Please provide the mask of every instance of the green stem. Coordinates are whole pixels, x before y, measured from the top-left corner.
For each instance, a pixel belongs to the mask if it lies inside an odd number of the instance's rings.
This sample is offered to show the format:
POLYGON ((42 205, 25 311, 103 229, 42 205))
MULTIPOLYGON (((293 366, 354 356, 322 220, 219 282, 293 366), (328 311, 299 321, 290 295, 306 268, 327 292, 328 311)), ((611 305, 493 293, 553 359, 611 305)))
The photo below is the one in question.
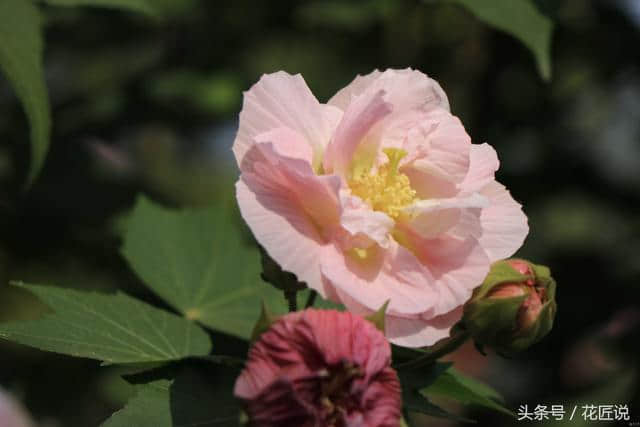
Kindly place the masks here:
POLYGON ((312 307, 314 304, 317 296, 317 292, 314 290, 310 290, 305 306, 305 309, 308 308, 312 307))
POLYGON ((289 308, 289 312, 292 312, 297 311, 297 291, 293 290, 284 290, 284 295, 288 303, 289 308))
POLYGON ((454 351, 462 345, 471 335, 466 331, 460 329, 447 339, 437 343, 426 353, 424 355, 412 360, 400 364, 395 366, 396 369, 414 369, 434 363, 440 358, 454 351))

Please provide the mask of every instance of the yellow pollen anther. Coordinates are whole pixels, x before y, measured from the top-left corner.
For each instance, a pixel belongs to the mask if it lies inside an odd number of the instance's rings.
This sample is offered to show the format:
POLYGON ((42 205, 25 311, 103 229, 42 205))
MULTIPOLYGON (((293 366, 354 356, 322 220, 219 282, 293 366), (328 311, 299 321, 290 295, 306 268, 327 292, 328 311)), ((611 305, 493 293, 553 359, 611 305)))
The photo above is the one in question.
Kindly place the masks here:
POLYGON ((367 249, 361 248, 353 248, 353 253, 358 259, 363 260, 367 258, 368 257, 368 253, 367 249))
POLYGON ((409 179, 406 175, 398 171, 400 160, 408 153, 404 150, 395 148, 389 148, 382 150, 390 161, 379 167, 376 173, 367 170, 353 176, 349 182, 352 193, 360 198, 370 205, 373 210, 384 212, 395 219, 400 215, 404 207, 416 200, 416 192, 411 187, 409 179))

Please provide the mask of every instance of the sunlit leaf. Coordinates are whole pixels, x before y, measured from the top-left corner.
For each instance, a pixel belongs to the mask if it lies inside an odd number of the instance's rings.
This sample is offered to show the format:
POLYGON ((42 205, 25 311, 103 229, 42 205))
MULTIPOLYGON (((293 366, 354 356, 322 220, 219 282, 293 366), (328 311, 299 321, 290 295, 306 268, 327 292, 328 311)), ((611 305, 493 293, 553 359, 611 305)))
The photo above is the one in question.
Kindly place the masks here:
POLYGON ((224 332, 244 338, 249 338, 254 324, 259 316, 262 300, 275 312, 285 311, 283 294, 260 280, 260 263, 258 249, 246 242, 235 223, 237 213, 234 199, 230 196, 209 208, 178 211, 163 208, 144 198, 139 199, 127 224, 123 253, 135 271, 153 291, 187 317, 224 332))
POLYGON ((42 167, 48 150, 50 133, 50 117, 48 96, 44 79, 42 59, 43 45, 41 26, 41 18, 38 10, 31 0, 1 0, 0 5, 0 67, 13 88, 23 106, 30 123, 31 131, 31 164, 27 182, 32 182, 42 167))
POLYGON ((510 34, 519 40, 530 49, 535 58, 539 72, 545 80, 550 79, 551 75, 550 47, 553 24, 551 20, 540 12, 532 0, 447 0, 445 1, 458 3, 466 8, 478 18, 491 26, 510 34))
POLYGON ((0 324, 0 337, 43 350, 100 360, 106 363, 131 363, 175 360, 189 356, 206 355, 210 350, 210 341, 207 334, 198 326, 187 320, 121 293, 113 294, 103 294, 92 292, 85 292, 50 286, 31 285, 16 283, 20 287, 27 289, 48 305, 54 311, 40 319, 0 324))

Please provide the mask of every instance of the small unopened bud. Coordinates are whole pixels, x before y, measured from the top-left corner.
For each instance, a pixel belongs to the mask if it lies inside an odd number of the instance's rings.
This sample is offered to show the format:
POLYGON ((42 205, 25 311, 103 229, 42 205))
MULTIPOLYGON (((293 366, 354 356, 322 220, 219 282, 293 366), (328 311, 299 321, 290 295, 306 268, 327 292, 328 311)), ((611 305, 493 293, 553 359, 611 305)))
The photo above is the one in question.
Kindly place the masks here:
POLYGON ((523 260, 512 259, 495 263, 482 285, 475 290, 471 299, 465 304, 463 322, 478 345, 488 345, 503 354, 511 354, 525 349, 542 339, 551 329, 557 308, 555 300, 555 281, 551 278, 549 269, 523 260))

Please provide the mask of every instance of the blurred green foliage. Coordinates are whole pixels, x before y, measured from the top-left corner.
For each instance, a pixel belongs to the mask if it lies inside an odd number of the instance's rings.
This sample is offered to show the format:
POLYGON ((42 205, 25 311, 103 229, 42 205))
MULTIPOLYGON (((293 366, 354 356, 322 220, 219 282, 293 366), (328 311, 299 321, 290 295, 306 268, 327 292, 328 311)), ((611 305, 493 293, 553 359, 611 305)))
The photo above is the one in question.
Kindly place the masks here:
POLYGON ((513 35, 529 48, 534 55, 539 72, 545 80, 549 80, 551 76, 551 63, 550 54, 553 23, 550 19, 538 11, 535 3, 528 0, 448 0, 460 4, 468 9, 480 19, 492 26, 513 35))
POLYGON ((32 181, 42 166, 48 149, 50 132, 49 102, 45 84, 42 60, 43 44, 41 26, 41 18, 37 8, 31 1, 15 0, 7 0, 0 3, 0 67, 11 83, 23 105, 31 124, 32 156, 31 154, 32 171, 27 180, 32 181))
MULTIPOLYGON (((51 122, 48 97, 42 67, 42 55, 43 47, 41 14, 34 0, 19 1, 6 0, 0 10, 0 35, 3 42, 0 46, 0 64, 25 108, 31 127, 31 167, 27 183, 31 183, 39 173, 48 150, 51 122)), ((536 58, 541 73, 546 80, 550 78, 549 46, 552 26, 550 20, 539 13, 535 5, 528 0, 480 0, 472 2, 456 0, 490 25, 512 34, 532 50, 536 58)), ((171 101, 181 98, 192 102, 204 112, 220 112, 234 105, 235 86, 230 76, 200 76, 188 70, 181 70, 158 78, 149 88, 158 98, 171 101)), ((393 13, 394 5, 387 0, 376 2, 365 2, 349 4, 337 2, 317 2, 308 4, 298 9, 298 18, 310 25, 333 26, 344 28, 363 29, 388 14, 393 13)), ((151 16, 167 18, 184 13, 195 4, 189 1, 182 3, 172 0, 45 0, 49 4, 55 6, 88 6, 130 10, 145 13, 151 16)), ((84 73, 85 81, 89 86, 111 80, 121 72, 119 61, 106 55, 84 73)), ((119 97, 110 97, 105 101, 98 101, 93 107, 94 114, 101 115, 106 111, 116 111, 119 106, 119 97)))

